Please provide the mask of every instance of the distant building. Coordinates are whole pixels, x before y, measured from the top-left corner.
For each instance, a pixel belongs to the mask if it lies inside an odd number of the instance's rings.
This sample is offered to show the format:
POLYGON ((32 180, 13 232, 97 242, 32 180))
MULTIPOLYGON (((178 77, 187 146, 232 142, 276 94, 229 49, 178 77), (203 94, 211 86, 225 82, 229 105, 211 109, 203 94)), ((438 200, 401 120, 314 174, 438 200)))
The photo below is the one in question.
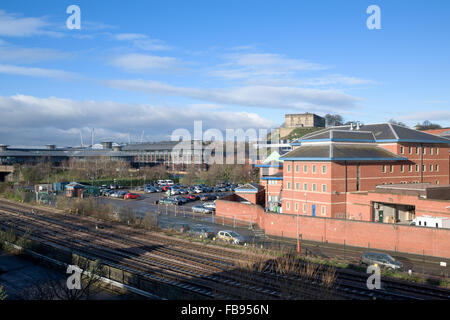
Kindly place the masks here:
POLYGON ((322 117, 315 114, 309 113, 304 113, 302 114, 285 114, 285 122, 279 129, 279 137, 281 138, 289 135, 294 129, 299 128, 321 128, 326 126, 326 120, 322 117))

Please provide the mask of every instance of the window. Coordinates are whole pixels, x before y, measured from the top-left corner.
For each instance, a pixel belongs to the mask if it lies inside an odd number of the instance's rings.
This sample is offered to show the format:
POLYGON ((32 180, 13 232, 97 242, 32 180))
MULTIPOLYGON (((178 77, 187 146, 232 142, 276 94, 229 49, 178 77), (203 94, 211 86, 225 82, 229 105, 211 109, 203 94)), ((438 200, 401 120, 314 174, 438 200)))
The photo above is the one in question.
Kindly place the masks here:
POLYGON ((418 164, 414 165, 416 166, 416 172, 419 172, 419 165, 418 164))
POLYGON ((384 165, 382 167, 382 172, 385 173, 386 173, 386 167, 388 166, 384 165))
POLYGON ((401 172, 404 172, 404 165, 401 165, 401 172))
POLYGON ((394 171, 394 166, 392 165, 390 165, 390 172, 393 173, 394 171))
POLYGON ((439 166, 437 163, 435 166, 435 171, 438 172, 439 170, 439 166))
POLYGON ((410 164, 409 167, 409 172, 412 172, 413 170, 413 165, 410 164))
POLYGON ((426 172, 426 166, 424 165, 422 165, 422 172, 426 172))
POLYGON ((418 156, 419 152, 419 147, 416 147, 416 153, 418 156))
POLYGON ((422 147, 422 154, 425 155, 426 153, 426 147, 422 147))
POLYGON ((404 148, 402 145, 400 148, 400 153, 403 154, 404 154, 404 148))
POLYGON ((290 189, 291 187, 291 186, 290 182, 287 182, 287 189, 290 189))
POLYGON ((409 154, 412 154, 412 147, 407 148, 409 149, 409 154))
POLYGON ((299 211, 299 203, 296 202, 295 205, 295 211, 299 211))
POLYGON ((308 190, 307 183, 304 183, 304 190, 307 191, 308 190))
POLYGON ((430 155, 433 155, 433 149, 434 148, 430 147, 430 155))
POLYGON ((321 211, 322 215, 326 215, 326 206, 321 206, 321 211))
POLYGON ((291 165, 288 165, 287 170, 289 173, 291 169, 291 165))
POLYGON ((437 183, 435 184, 439 184, 439 180, 434 181, 437 183))
POLYGON ((429 167, 430 167, 430 172, 434 171, 433 170, 433 165, 431 163, 429 167))
POLYGON ((300 184, 298 183, 296 183, 296 190, 300 190, 300 184))
POLYGON ((436 155, 439 155, 439 149, 440 148, 436 147, 436 155))
POLYGON ((316 184, 312 184, 312 190, 315 191, 316 191, 316 184))
POLYGON ((323 165, 322 168, 322 173, 325 174, 326 174, 327 170, 327 166, 325 165, 323 165))
POLYGON ((296 172, 299 172, 299 165, 296 165, 296 172))
POLYGON ((308 172, 308 166, 306 165, 304 165, 304 171, 303 169, 304 173, 306 173, 308 172))
POLYGON ((286 206, 289 211, 290 208, 290 202, 286 202, 286 206))
POLYGON ((327 191, 327 187, 324 183, 322 186, 322 191, 325 192, 327 191))
POLYGON ((316 173, 316 165, 313 165, 312 168, 312 173, 316 173))
POLYGON ((303 213, 306 213, 307 211, 307 204, 303 204, 303 213))

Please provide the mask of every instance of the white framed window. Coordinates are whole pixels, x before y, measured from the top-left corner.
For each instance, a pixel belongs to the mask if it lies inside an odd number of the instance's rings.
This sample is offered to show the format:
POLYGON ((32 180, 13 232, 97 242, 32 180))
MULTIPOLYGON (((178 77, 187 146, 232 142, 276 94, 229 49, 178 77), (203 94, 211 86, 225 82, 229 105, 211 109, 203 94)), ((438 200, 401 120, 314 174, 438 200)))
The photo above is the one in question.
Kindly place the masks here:
POLYGON ((321 213, 322 215, 326 215, 326 207, 327 206, 323 205, 321 207, 321 213))
POLYGON ((295 211, 298 212, 299 210, 299 204, 297 201, 295 204, 295 211))
POLYGON ((307 183, 304 183, 304 190, 307 191, 308 190, 308 186, 307 183))
POLYGON ((323 165, 322 168, 322 173, 325 174, 326 174, 327 170, 327 166, 325 165, 323 165))
POLYGON ((316 183, 312 184, 312 190, 315 191, 316 191, 316 184, 314 184, 316 183))
POLYGON ((322 192, 327 192, 327 186, 328 185, 324 184, 322 186, 322 192))
POLYGON ((316 165, 312 165, 312 173, 316 173, 316 165))
POLYGON ((304 203, 303 206, 303 213, 306 213, 307 211, 307 204, 304 203))
POLYGON ((304 173, 307 173, 308 171, 308 166, 306 165, 305 164, 303 169, 304 173))
POLYGON ((288 202, 290 201, 286 202, 286 207, 289 211, 290 207, 290 202, 288 202))

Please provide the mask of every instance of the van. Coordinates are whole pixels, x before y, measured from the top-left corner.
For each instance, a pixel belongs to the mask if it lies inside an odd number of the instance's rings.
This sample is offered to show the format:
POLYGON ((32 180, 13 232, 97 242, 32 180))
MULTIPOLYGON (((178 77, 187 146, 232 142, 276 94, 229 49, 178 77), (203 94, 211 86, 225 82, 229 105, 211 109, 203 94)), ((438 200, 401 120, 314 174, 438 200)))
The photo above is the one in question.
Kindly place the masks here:
POLYGON ((174 182, 171 180, 164 180, 166 185, 172 186, 173 184, 174 186, 174 182))
POLYGON ((361 257, 360 262, 361 264, 366 265, 374 265, 382 267, 393 270, 399 270, 403 267, 402 263, 396 260, 391 256, 389 254, 374 252, 364 252, 361 257))

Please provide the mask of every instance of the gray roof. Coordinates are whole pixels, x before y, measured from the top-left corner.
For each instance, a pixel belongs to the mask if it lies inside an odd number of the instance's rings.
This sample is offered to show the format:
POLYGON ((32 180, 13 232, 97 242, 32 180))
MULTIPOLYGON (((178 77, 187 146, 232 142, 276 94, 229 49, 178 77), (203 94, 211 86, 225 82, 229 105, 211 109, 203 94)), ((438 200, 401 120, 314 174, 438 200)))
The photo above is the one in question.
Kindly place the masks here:
POLYGON ((334 141, 361 141, 370 142, 369 140, 375 140, 375 142, 389 142, 393 141, 404 142, 442 143, 450 144, 450 139, 445 138, 395 124, 385 123, 380 124, 375 124, 361 125, 358 131, 354 126, 352 131, 350 125, 333 127, 328 128, 308 134, 302 137, 299 141, 304 141, 322 139, 334 141))
POLYGON ((391 161, 406 160, 406 158, 397 155, 383 148, 370 144, 366 145, 358 144, 328 143, 330 144, 303 145, 281 157, 283 160, 293 160, 306 161, 310 160, 337 161, 341 160, 352 161, 391 161))

